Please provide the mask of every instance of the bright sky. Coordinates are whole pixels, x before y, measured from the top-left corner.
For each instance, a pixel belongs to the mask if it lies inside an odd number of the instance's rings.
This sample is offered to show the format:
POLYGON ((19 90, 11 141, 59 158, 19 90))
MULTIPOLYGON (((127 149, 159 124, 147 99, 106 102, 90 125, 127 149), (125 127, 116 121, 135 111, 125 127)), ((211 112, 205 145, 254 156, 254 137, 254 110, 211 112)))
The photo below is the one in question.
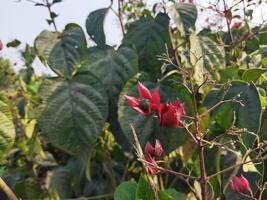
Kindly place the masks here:
MULTIPOLYGON (((0 0, 0 39, 4 44, 16 38, 25 43, 32 45, 35 37, 44 29, 53 30, 53 26, 48 25, 45 19, 48 18, 48 12, 46 8, 42 7, 36 7, 31 3, 25 0, 18 1, 20 0, 0 0)), ((62 2, 55 5, 52 9, 57 13, 59 13, 59 17, 56 18, 56 23, 59 30, 63 30, 65 25, 72 22, 79 24, 84 28, 85 26, 85 20, 90 12, 97 9, 109 6, 111 0, 63 0, 62 2)), ((121 33, 119 23, 117 17, 110 11, 105 24, 105 30, 108 44, 111 45, 119 44, 121 39, 121 33)), ((4 48, 0 55, 6 58, 10 58, 13 63, 19 63, 16 67, 16 71, 23 67, 21 64, 20 57, 15 48, 4 48)), ((267 6, 264 6, 254 11, 254 22, 257 23, 262 21, 262 15, 266 17, 267 6)), ((35 61, 33 66, 35 69, 36 73, 41 74, 44 72, 48 72, 46 67, 42 66, 38 60, 35 61)), ((197 4, 201 3, 203 5, 210 0, 196 0, 197 4)), ((151 6, 158 0, 147 0, 148 5, 151 6)), ((114 1, 114 9, 117 10, 117 1, 114 1)), ((235 0, 228 0, 228 3, 231 3, 235 0)), ((43 0, 34 0, 40 2, 43 0)), ((200 21, 204 19, 201 17, 200 21)), ((24 47, 22 44, 20 48, 24 47)))

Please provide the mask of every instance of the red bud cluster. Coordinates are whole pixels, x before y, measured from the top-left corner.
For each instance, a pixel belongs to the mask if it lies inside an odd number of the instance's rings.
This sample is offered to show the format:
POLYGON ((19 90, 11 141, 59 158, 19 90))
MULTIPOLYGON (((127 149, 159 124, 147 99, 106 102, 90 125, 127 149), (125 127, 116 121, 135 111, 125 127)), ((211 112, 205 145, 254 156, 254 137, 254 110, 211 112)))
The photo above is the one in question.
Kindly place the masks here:
MULTIPOLYGON (((154 148, 149 141, 148 143, 147 141, 145 148, 145 160, 149 163, 156 165, 157 165, 156 158, 161 156, 163 152, 163 149, 161 144, 159 140, 156 140, 154 148)), ((147 173, 152 174, 154 174, 158 172, 158 169, 152 166, 146 166, 146 169, 147 173)))

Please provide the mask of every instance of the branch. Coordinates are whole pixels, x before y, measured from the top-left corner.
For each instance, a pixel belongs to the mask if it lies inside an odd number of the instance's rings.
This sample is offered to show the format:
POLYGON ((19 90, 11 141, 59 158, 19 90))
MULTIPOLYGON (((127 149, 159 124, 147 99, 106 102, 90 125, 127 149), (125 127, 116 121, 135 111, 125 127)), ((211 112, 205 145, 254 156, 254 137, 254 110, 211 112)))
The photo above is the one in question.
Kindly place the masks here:
POLYGON ((217 176, 224 173, 229 171, 235 168, 243 165, 249 163, 253 162, 257 162, 262 161, 267 159, 265 158, 261 159, 259 159, 249 160, 244 162, 238 163, 234 165, 220 171, 209 176, 207 176, 207 180, 217 176))
POLYGON ((11 189, 9 187, 0 176, 0 187, 6 195, 9 200, 18 200, 18 199, 11 189))

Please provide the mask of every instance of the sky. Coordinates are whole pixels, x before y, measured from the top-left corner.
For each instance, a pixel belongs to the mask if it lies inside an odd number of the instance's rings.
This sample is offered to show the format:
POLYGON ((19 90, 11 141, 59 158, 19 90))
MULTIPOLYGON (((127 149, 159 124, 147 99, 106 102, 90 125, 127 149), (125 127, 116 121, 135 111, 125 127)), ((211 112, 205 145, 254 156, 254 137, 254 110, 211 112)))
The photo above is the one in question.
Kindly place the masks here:
MULTIPOLYGON (((0 0, 0 39, 5 44, 14 39, 20 40, 23 44, 27 43, 33 45, 34 38, 44 29, 53 30, 53 26, 48 25, 45 19, 48 18, 48 12, 46 8, 42 7, 36 7, 31 3, 26 0, 0 0)), ((89 13, 97 9, 106 7, 110 5, 110 0, 64 0, 60 3, 54 5, 52 9, 57 13, 59 13, 59 17, 56 18, 56 23, 59 30, 63 30, 66 24, 73 22, 78 24, 85 28, 85 21, 89 13)), ((115 45, 120 43, 122 36, 118 19, 110 10, 105 22, 105 28, 107 44, 111 45, 115 45)), ((15 70, 17 71, 23 67, 23 62, 19 59, 21 59, 17 49, 11 48, 6 48, 0 53, 0 56, 11 59, 13 63, 17 63, 15 70)), ((254 11, 254 18, 253 23, 258 23, 262 21, 262 17, 265 18, 267 7, 266 5, 254 11)), ((51 73, 48 68, 44 66, 36 58, 36 60, 33 64, 36 74, 51 73)), ((147 4, 151 7, 156 0, 146 0, 147 4)), ((210 0, 196 0, 196 3, 204 4, 210 0)), ((117 1, 114 1, 113 8, 117 11, 117 1)), ((204 19, 202 15, 198 24, 202 24, 204 19)), ((228 3, 232 4, 234 0, 228 0, 228 3)), ((43 0, 34 0, 40 2, 43 0)), ((21 48, 25 47, 21 44, 21 48)))
MULTIPOLYGON (((24 43, 28 43, 33 46, 34 39, 43 29, 54 31, 54 27, 48 25, 45 19, 48 18, 48 12, 46 8, 42 7, 36 7, 30 2, 23 0, 19 2, 16 0, 0 0, 0 38, 4 44, 5 44, 14 39, 17 39, 24 43)), ((60 15, 56 19, 56 23, 59 30, 63 30, 66 24, 73 22, 78 24, 85 28, 85 22, 89 13, 97 9, 106 7, 110 5, 110 0, 64 0, 60 3, 54 5, 52 9, 60 15)), ((111 12, 108 13, 105 24, 105 32, 109 32, 106 34, 107 44, 112 45, 118 44, 120 41, 122 36, 119 26, 119 22, 116 16, 111 12)), ((0 55, 6 58, 10 58, 13 63, 17 63, 16 70, 17 71, 22 68, 20 57, 16 49, 12 48, 4 48, 0 55)), ((49 73, 48 69, 44 65, 43 67, 37 59, 33 65, 37 74, 41 74, 44 72, 49 73)), ((117 10, 117 6, 114 2, 114 9, 117 10)), ((41 2, 41 0, 37 0, 35 1, 41 2)))

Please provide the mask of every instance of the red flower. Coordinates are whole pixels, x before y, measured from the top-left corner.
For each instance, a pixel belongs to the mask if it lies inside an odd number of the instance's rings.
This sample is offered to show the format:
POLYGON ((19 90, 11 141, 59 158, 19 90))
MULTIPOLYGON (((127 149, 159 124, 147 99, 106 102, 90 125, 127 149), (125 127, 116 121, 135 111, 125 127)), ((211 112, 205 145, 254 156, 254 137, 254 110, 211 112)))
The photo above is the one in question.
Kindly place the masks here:
POLYGON ((0 41, 0 52, 3 48, 3 44, 1 40, 0 41))
POLYGON ((176 100, 171 103, 165 103, 158 106, 157 115, 159 121, 161 126, 165 127, 176 128, 179 126, 179 123, 181 116, 185 114, 184 107, 182 103, 180 101, 176 100))
POLYGON ((248 181, 245 177, 241 176, 241 177, 234 176, 231 181, 230 185, 232 189, 233 190, 238 193, 243 193, 248 194, 246 193, 251 193, 251 189, 248 181))
MULTIPOLYGON (((150 142, 147 142, 145 148, 145 160, 150 163, 156 165, 157 165, 156 158, 157 157, 161 156, 163 149, 161 144, 159 140, 156 140, 155 145, 155 147, 152 146, 150 142)), ((147 173, 152 174, 154 174, 158 172, 158 169, 152 166, 148 165, 145 166, 147 173)))
POLYGON ((125 95, 125 98, 129 105, 136 111, 143 115, 148 115, 151 113, 152 109, 156 109, 160 101, 160 98, 158 88, 155 88, 151 95, 150 91, 140 82, 138 84, 138 92, 140 97, 139 99, 135 97, 125 95))

